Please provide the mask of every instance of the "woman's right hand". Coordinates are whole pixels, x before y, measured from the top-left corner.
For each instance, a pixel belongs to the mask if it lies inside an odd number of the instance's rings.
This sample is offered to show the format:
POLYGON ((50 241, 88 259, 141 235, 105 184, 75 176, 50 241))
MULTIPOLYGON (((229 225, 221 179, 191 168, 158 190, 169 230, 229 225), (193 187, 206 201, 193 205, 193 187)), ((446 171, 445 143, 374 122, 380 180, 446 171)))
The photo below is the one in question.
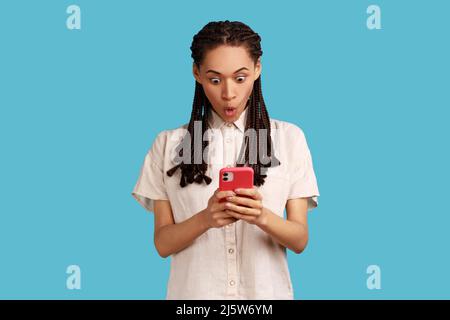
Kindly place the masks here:
POLYGON ((236 194, 232 191, 221 191, 217 188, 214 193, 208 201, 208 205, 204 212, 204 216, 206 220, 206 223, 209 228, 219 228, 229 224, 233 223, 238 220, 225 212, 226 208, 225 206, 226 200, 220 203, 220 200, 225 198, 229 196, 233 196, 236 194))

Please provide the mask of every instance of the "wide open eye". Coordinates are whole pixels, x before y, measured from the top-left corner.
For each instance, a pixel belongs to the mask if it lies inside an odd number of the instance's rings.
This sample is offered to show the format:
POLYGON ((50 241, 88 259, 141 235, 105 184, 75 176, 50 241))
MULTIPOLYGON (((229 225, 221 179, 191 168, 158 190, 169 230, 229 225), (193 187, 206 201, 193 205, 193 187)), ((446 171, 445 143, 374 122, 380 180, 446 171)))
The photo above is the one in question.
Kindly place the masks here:
POLYGON ((244 82, 246 78, 245 76, 239 76, 235 79, 238 79, 238 82, 244 82), (242 80, 239 80, 240 79, 242 80))

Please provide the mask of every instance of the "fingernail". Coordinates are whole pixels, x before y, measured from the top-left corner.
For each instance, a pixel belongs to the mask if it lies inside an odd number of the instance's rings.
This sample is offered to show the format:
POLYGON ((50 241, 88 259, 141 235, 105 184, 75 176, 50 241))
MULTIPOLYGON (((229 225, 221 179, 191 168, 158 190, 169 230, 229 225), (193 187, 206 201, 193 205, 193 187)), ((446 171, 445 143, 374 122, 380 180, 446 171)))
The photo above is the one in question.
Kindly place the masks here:
POLYGON ((235 191, 236 193, 241 191, 240 190, 239 188, 237 189, 235 189, 235 191))

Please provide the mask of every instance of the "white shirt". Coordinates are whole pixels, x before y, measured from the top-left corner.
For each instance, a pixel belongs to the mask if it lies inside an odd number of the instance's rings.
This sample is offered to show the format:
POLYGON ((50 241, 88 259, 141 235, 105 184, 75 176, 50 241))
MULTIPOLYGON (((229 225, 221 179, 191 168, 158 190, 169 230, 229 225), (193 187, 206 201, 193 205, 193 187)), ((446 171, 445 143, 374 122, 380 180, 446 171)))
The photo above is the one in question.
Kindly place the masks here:
MULTIPOLYGON (((257 226, 238 219, 235 223, 221 228, 211 228, 194 240, 191 245, 179 252, 171 255, 171 267, 168 284, 166 299, 293 299, 293 290, 286 255, 286 248, 276 242, 272 237, 257 226)), ((179 168, 171 178, 165 172, 177 164, 173 160, 176 148, 187 131, 187 124, 175 129, 162 131, 158 134, 146 155, 137 181, 131 195, 149 212, 153 212, 153 200, 162 199, 170 201, 175 223, 179 223, 206 208, 209 199, 219 186, 219 169, 228 166, 234 166, 240 151, 244 135, 245 123, 248 107, 235 123, 225 123, 217 113, 212 111, 209 117, 209 123, 213 129, 209 144, 208 169, 205 174, 213 180, 209 185, 192 183, 181 189, 179 184, 181 173, 179 168)), ((310 152, 303 131, 296 125, 283 121, 271 119, 271 134, 276 157, 282 162, 280 166, 269 168, 263 185, 257 188, 262 197, 263 206, 282 217, 288 199, 308 197, 308 212, 317 206, 319 193, 310 152)))

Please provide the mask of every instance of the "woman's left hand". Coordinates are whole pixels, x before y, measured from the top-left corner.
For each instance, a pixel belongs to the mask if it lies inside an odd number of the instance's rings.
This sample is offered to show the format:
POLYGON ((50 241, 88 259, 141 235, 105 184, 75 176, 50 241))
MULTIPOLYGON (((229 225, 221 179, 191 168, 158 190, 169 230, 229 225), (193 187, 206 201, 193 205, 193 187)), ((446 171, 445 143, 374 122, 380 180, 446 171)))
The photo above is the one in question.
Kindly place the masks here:
POLYGON ((249 223, 257 225, 262 225, 265 221, 266 215, 266 211, 262 204, 262 197, 258 191, 256 187, 244 189, 246 188, 235 189, 236 196, 228 197, 225 199, 227 200, 225 212, 234 217, 238 219, 244 220, 249 223))

